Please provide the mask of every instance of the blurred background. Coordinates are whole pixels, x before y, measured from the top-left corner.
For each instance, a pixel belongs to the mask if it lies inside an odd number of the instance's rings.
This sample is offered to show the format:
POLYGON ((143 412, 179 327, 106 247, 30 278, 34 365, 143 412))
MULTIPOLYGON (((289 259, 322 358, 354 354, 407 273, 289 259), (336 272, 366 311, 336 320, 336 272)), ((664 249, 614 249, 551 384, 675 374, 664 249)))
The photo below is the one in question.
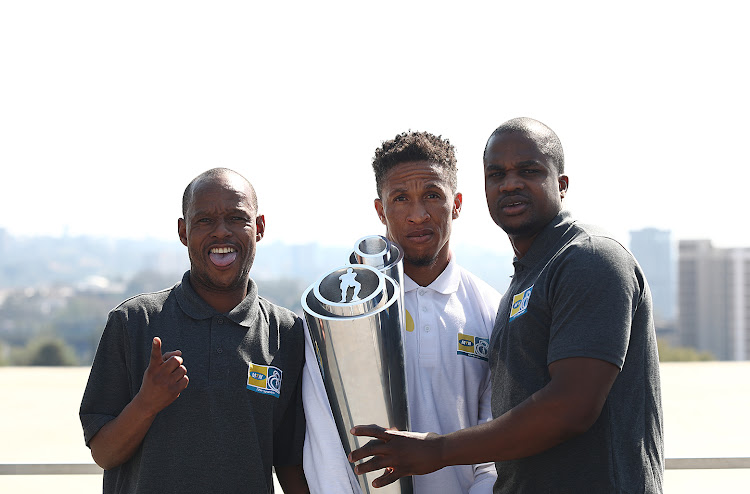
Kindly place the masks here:
MULTIPOLYGON (((750 456, 732 441, 748 433, 746 422, 723 414, 743 403, 710 400, 740 399, 750 360, 750 230, 744 224, 750 169, 741 143, 747 141, 750 79, 745 58, 750 39, 739 2, 632 2, 616 5, 590 1, 472 2, 288 2, 284 3, 140 1, 117 4, 78 0, 63 3, 43 0, 0 4, 0 365, 0 384, 7 392, 0 415, 13 431, 38 429, 38 424, 10 422, 31 418, 31 410, 42 403, 49 414, 37 419, 63 430, 77 427, 77 403, 108 311, 128 296, 174 285, 189 265, 176 231, 183 188, 198 173, 216 166, 230 167, 254 182, 267 226, 252 273, 265 297, 300 313, 299 296, 323 272, 344 263, 357 238, 384 231, 374 211, 375 186, 369 162, 381 142, 409 129, 440 134, 456 146, 463 205, 451 242, 459 262, 503 292, 510 280, 512 253, 506 236, 489 218, 483 193, 482 150, 492 130, 507 119, 526 115, 548 124, 562 139, 571 186, 565 204, 579 220, 601 224, 634 253, 646 272, 653 293, 665 386, 665 409, 688 414, 722 403, 709 418, 731 427, 698 450, 682 450, 706 424, 682 430, 667 423, 667 453, 673 457, 750 456), (44 400, 38 402, 10 393, 10 385, 44 400), (68 390, 64 406, 53 390, 68 390)), ((0 436, 1 462, 88 462, 87 453, 53 448, 46 432, 42 444, 0 436)), ((702 485, 693 477, 736 480, 739 470, 669 471, 686 479, 685 486, 702 485)))

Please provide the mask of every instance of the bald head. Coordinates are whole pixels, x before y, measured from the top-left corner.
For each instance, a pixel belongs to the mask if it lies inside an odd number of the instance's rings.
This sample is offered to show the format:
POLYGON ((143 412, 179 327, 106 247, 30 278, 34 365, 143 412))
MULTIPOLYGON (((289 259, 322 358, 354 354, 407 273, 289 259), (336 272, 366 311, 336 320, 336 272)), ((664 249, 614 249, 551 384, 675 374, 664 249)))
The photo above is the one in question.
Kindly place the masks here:
POLYGON ((539 150, 552 159, 557 169, 558 174, 564 174, 564 155, 562 145, 557 135, 547 126, 541 122, 527 117, 519 117, 507 121, 499 126, 492 134, 488 140, 485 150, 485 158, 490 141, 494 138, 502 135, 514 133, 521 133, 536 143, 539 150))
POLYGON ((240 174, 228 168, 213 168, 202 173, 196 177, 189 183, 184 192, 182 202, 182 213, 184 218, 187 214, 188 207, 192 199, 193 193, 197 185, 205 180, 211 181, 216 180, 231 179, 240 180, 248 189, 248 198, 250 205, 255 213, 259 212, 256 193, 251 183, 244 177, 240 174))

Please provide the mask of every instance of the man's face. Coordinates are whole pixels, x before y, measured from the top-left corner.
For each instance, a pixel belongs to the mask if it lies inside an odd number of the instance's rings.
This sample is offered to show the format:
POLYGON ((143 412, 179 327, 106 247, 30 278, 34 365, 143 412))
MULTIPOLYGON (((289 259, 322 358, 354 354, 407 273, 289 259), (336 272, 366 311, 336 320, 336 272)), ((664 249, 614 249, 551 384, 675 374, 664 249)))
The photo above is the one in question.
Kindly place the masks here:
POLYGON ((246 290, 249 278, 249 272, 254 260, 256 244, 262 237, 264 229, 264 216, 256 216, 256 212, 250 202, 250 190, 242 179, 232 174, 227 174, 218 178, 205 178, 194 185, 192 197, 187 209, 186 217, 179 220, 178 226, 180 239, 187 246, 191 267, 191 280, 196 291, 227 292, 246 290))
POLYGON ((568 187, 568 178, 564 175, 558 175, 557 169, 552 159, 540 151, 536 143, 523 132, 505 133, 490 139, 484 158, 485 188, 487 202, 491 218, 512 238, 525 238, 532 239, 562 210, 562 200, 568 187))
POLYGON ((388 237, 400 245, 404 251, 404 261, 407 268, 409 264, 419 267, 435 265, 439 261, 447 262, 449 258, 449 241, 453 219, 458 217, 461 206, 461 193, 454 194, 444 171, 438 166, 427 161, 417 161, 398 164, 387 173, 381 189, 381 198, 375 200, 375 206, 380 219, 387 228, 388 237))

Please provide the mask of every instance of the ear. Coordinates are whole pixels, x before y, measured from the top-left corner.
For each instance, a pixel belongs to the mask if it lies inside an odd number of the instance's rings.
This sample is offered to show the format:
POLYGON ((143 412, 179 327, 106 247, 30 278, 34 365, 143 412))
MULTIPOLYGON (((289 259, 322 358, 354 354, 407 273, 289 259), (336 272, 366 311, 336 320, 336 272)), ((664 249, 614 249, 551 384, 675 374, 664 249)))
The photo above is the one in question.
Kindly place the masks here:
POLYGON ((569 180, 568 176, 564 175, 559 175, 558 180, 560 195, 561 199, 564 198, 568 189, 569 184, 569 180))
POLYGON ((459 191, 455 196, 453 201, 453 205, 452 218, 456 220, 459 216, 461 210, 462 202, 462 195, 459 191))
POLYGON ((377 197, 374 201, 374 205, 379 218, 382 224, 386 225, 386 218, 385 216, 383 204, 381 199, 377 197))
POLYGON ((178 234, 181 242, 186 246, 187 246, 187 242, 186 223, 184 219, 179 217, 178 222, 178 234))
POLYGON ((262 238, 264 234, 265 228, 265 222, 264 215, 258 215, 256 218, 256 242, 260 241, 262 238))

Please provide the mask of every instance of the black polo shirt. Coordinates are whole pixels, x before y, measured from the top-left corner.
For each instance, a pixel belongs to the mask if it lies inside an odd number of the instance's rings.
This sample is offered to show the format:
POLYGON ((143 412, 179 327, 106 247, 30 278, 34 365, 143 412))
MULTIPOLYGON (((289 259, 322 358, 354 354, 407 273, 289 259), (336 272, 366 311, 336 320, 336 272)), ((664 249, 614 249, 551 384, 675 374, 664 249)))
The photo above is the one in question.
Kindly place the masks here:
POLYGON ((622 245, 598 229, 576 223, 564 210, 541 231, 523 258, 514 260, 515 274, 501 302, 490 344, 490 364, 492 375, 492 408, 494 417, 498 417, 522 402, 550 382, 548 364, 561 359, 575 357, 597 358, 611 363, 621 368, 597 421, 588 431, 542 453, 521 459, 496 463, 498 475, 494 493, 627 493, 661 492, 663 471, 663 428, 657 347, 652 314, 651 294, 642 271, 634 258, 622 245))
POLYGON ((116 417, 138 392, 149 361, 153 336, 162 338, 162 351, 181 350, 190 384, 175 401, 158 414, 138 450, 128 462, 104 473, 104 493, 178 492, 182 493, 231 492, 272 492, 272 465, 301 464, 305 425, 301 396, 301 372, 304 361, 304 338, 302 321, 292 312, 274 305, 258 296, 256 284, 251 280, 246 298, 228 314, 221 314, 208 305, 191 287, 187 271, 180 283, 168 290, 132 297, 110 312, 93 364, 80 409, 80 416, 87 445, 102 426, 116 417))

